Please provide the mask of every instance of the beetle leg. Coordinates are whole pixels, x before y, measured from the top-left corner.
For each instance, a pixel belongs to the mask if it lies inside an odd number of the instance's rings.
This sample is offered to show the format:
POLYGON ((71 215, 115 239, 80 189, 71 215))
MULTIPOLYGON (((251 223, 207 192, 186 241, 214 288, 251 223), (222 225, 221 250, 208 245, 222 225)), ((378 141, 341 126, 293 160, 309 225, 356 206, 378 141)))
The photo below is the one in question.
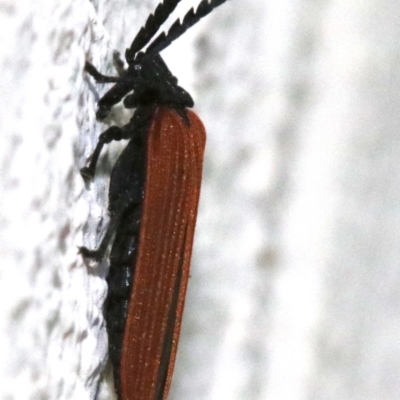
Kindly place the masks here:
POLYGON ((101 152, 104 145, 113 141, 117 141, 125 139, 130 139, 135 136, 141 137, 147 128, 152 115, 154 111, 154 107, 138 107, 135 111, 129 123, 125 125, 121 128, 117 126, 112 126, 102 133, 99 137, 95 150, 89 158, 90 162, 88 166, 81 169, 80 172, 82 176, 85 180, 92 180, 95 174, 96 166, 101 152))
POLYGON ((94 151, 90 157, 90 162, 88 166, 80 169, 80 173, 85 180, 92 180, 94 176, 97 163, 102 149, 104 145, 109 143, 115 140, 122 140, 122 131, 120 127, 116 126, 111 126, 99 136, 98 142, 94 151))
POLYGON ((119 52, 118 51, 114 51, 113 54, 113 64, 117 72, 120 77, 126 73, 125 64, 119 52))
POLYGON ((120 77, 107 76, 100 73, 92 64, 87 61, 86 60, 84 70, 95 79, 96 83, 115 83, 120 81, 120 77))
POLYGON ((122 216, 126 210, 123 206, 123 201, 121 201, 121 208, 117 209, 118 211, 112 214, 110 218, 110 221, 105 234, 98 248, 94 250, 91 250, 83 246, 79 248, 79 253, 83 255, 83 256, 87 258, 91 258, 99 262, 103 259, 107 250, 109 244, 113 236, 117 226, 119 225, 122 216))

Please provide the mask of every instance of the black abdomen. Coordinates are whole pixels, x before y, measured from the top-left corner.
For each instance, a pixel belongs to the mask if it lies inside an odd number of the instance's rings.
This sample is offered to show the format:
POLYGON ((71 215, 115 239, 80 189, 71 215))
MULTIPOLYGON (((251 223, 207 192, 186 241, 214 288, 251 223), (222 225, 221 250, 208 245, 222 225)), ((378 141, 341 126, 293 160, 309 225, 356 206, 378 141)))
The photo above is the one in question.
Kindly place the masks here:
POLYGON ((109 193, 109 208, 111 220, 116 221, 115 234, 110 256, 110 266, 107 278, 108 288, 108 295, 105 303, 104 310, 109 342, 109 356, 113 367, 115 387, 119 396, 120 391, 120 364, 124 332, 128 309, 139 242, 141 210, 142 206, 145 169, 144 141, 139 136, 136 140, 132 139, 119 157, 111 173, 109 193))
POLYGON ((136 205, 126 211, 122 218, 121 223, 116 233, 110 257, 110 266, 109 273, 107 277, 108 289, 108 294, 104 311, 107 327, 109 343, 109 356, 113 366, 115 385, 118 393, 119 391, 119 383, 121 351, 126 318, 131 291, 132 281, 137 254, 140 223, 140 206, 136 205))

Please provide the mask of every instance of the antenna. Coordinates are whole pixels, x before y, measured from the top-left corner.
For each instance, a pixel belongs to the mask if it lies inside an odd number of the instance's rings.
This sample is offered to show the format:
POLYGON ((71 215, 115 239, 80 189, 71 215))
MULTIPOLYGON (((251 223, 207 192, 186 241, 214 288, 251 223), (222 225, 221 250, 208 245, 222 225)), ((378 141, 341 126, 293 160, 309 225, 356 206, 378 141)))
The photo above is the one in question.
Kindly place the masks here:
POLYGON ((179 19, 172 25, 167 34, 163 32, 153 41, 145 51, 145 55, 149 55, 161 52, 164 49, 169 46, 172 42, 178 38, 201 19, 211 12, 212 10, 226 2, 228 0, 211 0, 210 4, 207 0, 202 0, 199 5, 196 11, 192 8, 189 11, 185 16, 181 23, 179 19))
POLYGON ((148 43, 156 33, 160 27, 167 19, 172 12, 176 7, 181 0, 164 0, 163 2, 159 3, 155 10, 153 14, 150 14, 145 24, 139 31, 133 41, 129 49, 126 50, 125 56, 128 63, 132 62, 134 60, 135 56, 142 48, 148 44, 148 43))

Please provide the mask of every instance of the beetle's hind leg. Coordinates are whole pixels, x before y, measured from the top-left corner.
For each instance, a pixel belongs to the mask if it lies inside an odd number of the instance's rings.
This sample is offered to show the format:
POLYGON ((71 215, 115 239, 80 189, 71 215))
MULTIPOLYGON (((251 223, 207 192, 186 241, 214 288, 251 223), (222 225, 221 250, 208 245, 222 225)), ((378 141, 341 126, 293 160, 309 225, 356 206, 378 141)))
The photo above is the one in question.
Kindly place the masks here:
POLYGON ((80 254, 84 257, 93 259, 99 262, 102 261, 106 253, 109 244, 113 236, 118 225, 120 224, 122 215, 126 212, 126 206, 122 199, 120 202, 120 209, 117 205, 117 212, 112 213, 110 219, 109 224, 103 238, 100 243, 99 247, 94 250, 89 249, 83 246, 78 247, 80 254))

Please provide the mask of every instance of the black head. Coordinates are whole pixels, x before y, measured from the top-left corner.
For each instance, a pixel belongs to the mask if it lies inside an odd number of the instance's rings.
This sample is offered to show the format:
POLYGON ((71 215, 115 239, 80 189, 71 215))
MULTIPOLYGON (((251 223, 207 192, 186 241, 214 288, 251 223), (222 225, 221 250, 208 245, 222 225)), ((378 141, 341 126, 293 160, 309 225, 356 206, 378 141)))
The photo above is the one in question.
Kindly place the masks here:
POLYGON ((164 0, 157 7, 154 13, 149 16, 145 24, 140 30, 133 41, 130 48, 126 50, 125 57, 129 67, 117 82, 103 97, 99 102, 99 109, 97 114, 100 119, 107 116, 112 106, 125 97, 124 102, 125 107, 130 108, 155 104, 164 104, 179 109, 193 107, 194 103, 190 95, 178 85, 178 81, 169 70, 159 53, 215 8, 228 0, 202 0, 196 11, 192 8, 185 16, 182 21, 177 20, 171 27, 168 33, 163 32, 154 38, 157 32, 181 0, 164 0), (132 94, 126 95, 132 90, 132 94), (143 51, 144 46, 148 47, 143 51))

